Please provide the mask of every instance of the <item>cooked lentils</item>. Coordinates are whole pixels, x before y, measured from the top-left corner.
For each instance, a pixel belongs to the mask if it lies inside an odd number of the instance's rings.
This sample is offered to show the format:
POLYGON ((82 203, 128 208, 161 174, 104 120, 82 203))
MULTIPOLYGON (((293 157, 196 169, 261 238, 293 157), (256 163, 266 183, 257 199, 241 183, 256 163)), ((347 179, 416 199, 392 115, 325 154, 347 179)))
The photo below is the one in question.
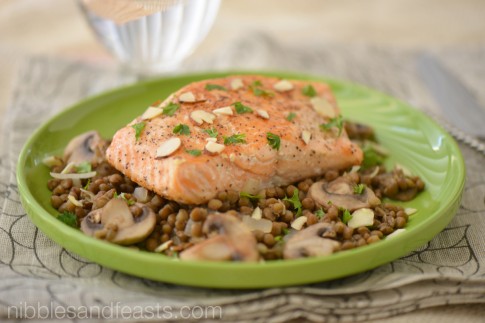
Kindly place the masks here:
MULTIPOLYGON (((282 199, 292 196, 297 188, 302 207, 301 215, 306 216, 307 220, 302 229, 320 222, 325 222, 331 225, 322 237, 341 241, 340 250, 346 250, 377 242, 397 229, 405 227, 409 218, 402 207, 386 203, 373 208, 374 214, 373 226, 354 229, 342 222, 343 210, 333 205, 318 206, 312 198, 307 195, 310 186, 316 181, 322 180, 331 181, 342 175, 335 171, 329 171, 319 177, 306 179, 290 185, 265 189, 258 194, 261 198, 241 197, 237 191, 227 191, 219 193, 217 197, 210 200, 204 205, 196 206, 187 205, 168 200, 150 191, 148 202, 143 203, 152 209, 157 215, 155 230, 144 241, 136 245, 139 249, 152 251, 165 242, 172 240, 172 245, 162 252, 169 256, 176 256, 182 251, 207 238, 202 229, 205 219, 210 212, 228 212, 240 217, 252 214, 257 206, 261 209, 263 218, 272 221, 271 232, 253 231, 261 257, 267 260, 279 259, 283 257, 284 238, 291 228, 291 224, 298 215, 291 202, 282 199)), ((91 211, 102 207, 113 197, 122 195, 128 201, 136 202, 136 198, 132 195, 137 185, 106 162, 102 162, 92 169, 96 171, 96 176, 89 180, 84 179, 77 183, 70 179, 49 179, 47 186, 52 192, 51 205, 61 213, 67 211, 76 215, 79 223, 91 211), (76 206, 67 198, 70 194, 77 200, 81 202, 83 206, 76 206), (89 194, 94 194, 94 198, 87 198, 89 194)), ((424 182, 418 177, 405 175, 402 170, 397 169, 387 172, 383 166, 376 166, 351 173, 352 182, 364 184, 373 190, 378 198, 386 197, 407 202, 424 189, 424 182)), ((375 138, 372 129, 362 126, 345 126, 351 138, 364 139, 375 138)), ((130 209, 135 217, 143 213, 139 206, 131 205, 130 209)), ((52 172, 61 172, 65 165, 52 167, 52 172)))

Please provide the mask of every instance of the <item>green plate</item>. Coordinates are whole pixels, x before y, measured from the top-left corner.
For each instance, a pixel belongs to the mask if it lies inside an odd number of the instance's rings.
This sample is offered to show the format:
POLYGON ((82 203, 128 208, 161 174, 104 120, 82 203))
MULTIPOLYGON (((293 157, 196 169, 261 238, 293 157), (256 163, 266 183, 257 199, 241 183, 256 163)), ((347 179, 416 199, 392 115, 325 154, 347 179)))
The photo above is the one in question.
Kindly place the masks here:
POLYGON ((46 184, 49 178, 49 171, 41 162, 45 156, 62 153, 63 149, 71 138, 85 131, 96 129, 105 137, 110 137, 119 129, 145 110, 148 105, 157 100, 165 98, 172 92, 193 81, 224 76, 230 73, 209 73, 168 78, 139 83, 92 97, 71 107, 53 118, 36 131, 26 144, 21 153, 17 169, 17 178, 22 202, 33 223, 53 240, 67 249, 104 266, 137 276, 162 281, 187 285, 218 288, 258 288, 302 284, 334 279, 365 271, 399 258, 429 241, 447 225, 454 215, 459 205, 464 186, 465 170, 462 155, 454 140, 440 127, 426 116, 396 99, 358 85, 299 74, 253 72, 286 78, 326 81, 331 85, 346 118, 365 123, 374 127, 381 143, 390 151, 389 167, 397 162, 423 178, 427 190, 411 202, 400 204, 418 209, 417 213, 411 217, 406 231, 396 237, 367 246, 337 253, 327 257, 296 260, 273 261, 255 264, 203 262, 183 262, 158 254, 133 250, 89 237, 57 220, 54 216, 56 212, 50 205, 50 194, 46 184))

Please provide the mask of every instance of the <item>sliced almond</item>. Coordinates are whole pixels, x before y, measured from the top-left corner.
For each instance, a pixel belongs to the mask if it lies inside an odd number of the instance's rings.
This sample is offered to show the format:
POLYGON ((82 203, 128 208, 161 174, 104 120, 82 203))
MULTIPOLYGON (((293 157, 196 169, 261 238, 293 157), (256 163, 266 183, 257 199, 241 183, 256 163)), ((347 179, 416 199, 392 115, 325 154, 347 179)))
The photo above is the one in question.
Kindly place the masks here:
POLYGON ((304 130, 303 132, 302 130, 301 137, 305 144, 308 144, 310 141, 311 137, 311 133, 308 131, 304 130))
POLYGON ((352 166, 352 167, 349 173, 357 173, 361 168, 361 166, 359 165, 356 165, 352 166))
POLYGON ((144 120, 151 119, 160 115, 163 111, 163 109, 154 107, 148 107, 148 109, 143 113, 141 117, 143 121, 144 120))
POLYGON ((191 92, 184 92, 186 93, 182 93, 179 97, 179 101, 182 102, 195 102, 196 100, 194 94, 191 92))
POLYGON ((205 148, 208 152, 213 153, 218 153, 222 152, 225 148, 226 147, 222 144, 220 144, 213 142, 209 141, 206 145, 205 148))
POLYGON ((215 142, 213 143, 217 142, 217 138, 211 137, 205 139, 207 140, 205 141, 210 142, 215 142))
POLYGON ((79 201, 72 195, 68 195, 68 199, 74 206, 81 207, 84 205, 79 201))
POLYGON ((314 110, 321 115, 325 117, 333 118, 336 117, 336 112, 334 108, 328 101, 323 98, 319 97, 314 97, 310 99, 310 101, 314 110))
POLYGON ((393 232, 387 236, 387 239, 392 238, 406 231, 404 228, 399 228, 401 229, 398 229, 393 232))
POLYGON ((212 111, 214 114, 223 115, 233 115, 233 111, 231 107, 230 106, 226 106, 221 108, 215 109, 212 111))
POLYGON ((258 207, 256 207, 253 212, 251 216, 252 218, 257 219, 262 219, 262 210, 258 207))
POLYGON ((291 223, 291 227, 296 230, 300 230, 304 227, 303 226, 307 221, 307 217, 305 216, 300 216, 291 223))
POLYGON ((229 160, 232 162, 234 162, 236 158, 235 154, 233 153, 232 152, 229 156, 229 160))
POLYGON ((292 90, 294 87, 292 83, 286 80, 282 80, 276 83, 275 83, 273 87, 276 91, 283 92, 292 90))
POLYGON ((211 124, 212 124, 214 120, 217 117, 213 114, 202 110, 196 110, 192 112, 191 112, 190 116, 193 121, 200 125, 204 123, 205 122, 211 124))
POLYGON ((240 78, 236 78, 231 81, 231 89, 233 90, 237 90, 243 87, 244 85, 241 79, 240 78))
POLYGON ((405 208, 404 211, 408 216, 415 214, 417 211, 417 209, 413 208, 405 208))
POLYGON ((352 218, 347 222, 348 227, 352 228, 356 228, 364 226, 369 226, 373 225, 374 221, 374 213, 371 209, 367 208, 362 208, 357 210, 352 213, 352 218))
POLYGON ((260 109, 256 110, 256 111, 259 117, 266 119, 269 119, 269 115, 267 111, 262 109, 260 109))
POLYGON ((48 167, 61 166, 63 163, 62 159, 56 156, 47 156, 42 160, 43 164, 47 166, 48 167))
POLYGON ((156 155, 157 158, 161 158, 169 156, 175 152, 181 145, 181 141, 180 138, 174 137, 167 140, 161 144, 157 150, 156 155))
POLYGON ((154 252, 160 253, 168 249, 173 243, 173 241, 171 240, 167 240, 167 241, 163 243, 154 249, 154 252))

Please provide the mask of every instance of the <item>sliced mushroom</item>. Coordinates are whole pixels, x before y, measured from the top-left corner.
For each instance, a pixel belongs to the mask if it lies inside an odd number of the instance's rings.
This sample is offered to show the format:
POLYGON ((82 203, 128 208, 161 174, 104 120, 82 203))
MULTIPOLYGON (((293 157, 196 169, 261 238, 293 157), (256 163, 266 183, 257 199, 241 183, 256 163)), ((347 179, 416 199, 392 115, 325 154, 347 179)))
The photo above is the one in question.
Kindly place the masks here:
POLYGON ((71 163, 78 164, 84 162, 89 162, 94 165, 96 165, 104 160, 104 155, 109 142, 101 138, 100 134, 96 131, 90 131, 77 136, 71 140, 64 150, 64 154, 63 158, 66 163, 71 163))
POLYGON ((110 241, 110 242, 122 245, 130 245, 141 241, 151 234, 155 227, 156 223, 156 215, 148 206, 138 203, 134 204, 142 209, 142 213, 139 217, 134 217, 125 200, 118 198, 114 198, 109 201, 102 209, 98 209, 91 212, 85 217, 81 223, 81 229, 85 234, 110 241))
POLYGON ((257 242, 250 230, 238 219, 232 215, 220 213, 216 213, 208 216, 204 224, 203 232, 209 235, 208 239, 193 246, 180 254, 180 259, 185 260, 233 261, 237 261, 254 262, 259 260, 259 254, 257 250, 257 242))
POLYGON ((340 242, 322 237, 325 232, 331 228, 330 223, 317 223, 295 234, 286 242, 283 253, 284 259, 292 259, 305 257, 322 256, 326 256, 331 254, 340 247, 340 242))
POLYGON ((354 188, 356 184, 347 177, 346 176, 342 176, 331 182, 321 181, 315 183, 310 187, 309 194, 313 200, 322 206, 327 206, 330 204, 347 209, 347 210, 351 211, 362 208, 368 208, 381 204, 380 200, 369 187, 365 188, 361 195, 354 193, 354 188))

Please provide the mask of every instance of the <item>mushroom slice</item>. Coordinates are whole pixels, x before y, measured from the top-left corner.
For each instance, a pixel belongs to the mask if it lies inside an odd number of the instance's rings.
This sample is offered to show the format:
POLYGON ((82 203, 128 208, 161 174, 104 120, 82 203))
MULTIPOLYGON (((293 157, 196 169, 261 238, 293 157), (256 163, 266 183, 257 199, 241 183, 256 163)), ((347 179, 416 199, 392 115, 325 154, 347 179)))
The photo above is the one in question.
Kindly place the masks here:
POLYGON ((207 235, 216 234, 184 251, 180 255, 180 259, 185 260, 236 261, 254 262, 259 260, 259 254, 257 250, 257 242, 250 230, 237 218, 229 214, 215 213, 208 216, 204 224, 203 231, 207 235))
POLYGON ((66 164, 71 163, 75 164, 79 164, 83 162, 89 162, 94 165, 101 163, 104 159, 104 155, 109 142, 101 138, 100 134, 96 131, 90 131, 74 137, 65 148, 63 158, 66 164))
POLYGON ((370 208, 379 205, 381 202, 370 188, 366 187, 362 194, 358 194, 354 193, 354 188, 356 184, 352 182, 347 176, 342 176, 331 182, 321 181, 315 183, 310 187, 309 194, 311 198, 321 206, 326 206, 330 204, 347 209, 347 210, 351 211, 362 208, 370 208))
POLYGON ((340 242, 322 237, 323 234, 331 227, 329 223, 317 223, 295 234, 286 242, 283 253, 284 259, 291 259, 316 256, 327 256, 331 254, 340 247, 340 242))
POLYGON ((142 214, 137 217, 133 216, 126 202, 122 199, 114 198, 109 201, 102 209, 95 210, 91 212, 85 217, 81 223, 81 229, 85 234, 107 240, 113 243, 124 245, 130 245, 142 241, 154 230, 156 222, 156 215, 148 206, 138 203, 134 204, 142 209, 142 214))

